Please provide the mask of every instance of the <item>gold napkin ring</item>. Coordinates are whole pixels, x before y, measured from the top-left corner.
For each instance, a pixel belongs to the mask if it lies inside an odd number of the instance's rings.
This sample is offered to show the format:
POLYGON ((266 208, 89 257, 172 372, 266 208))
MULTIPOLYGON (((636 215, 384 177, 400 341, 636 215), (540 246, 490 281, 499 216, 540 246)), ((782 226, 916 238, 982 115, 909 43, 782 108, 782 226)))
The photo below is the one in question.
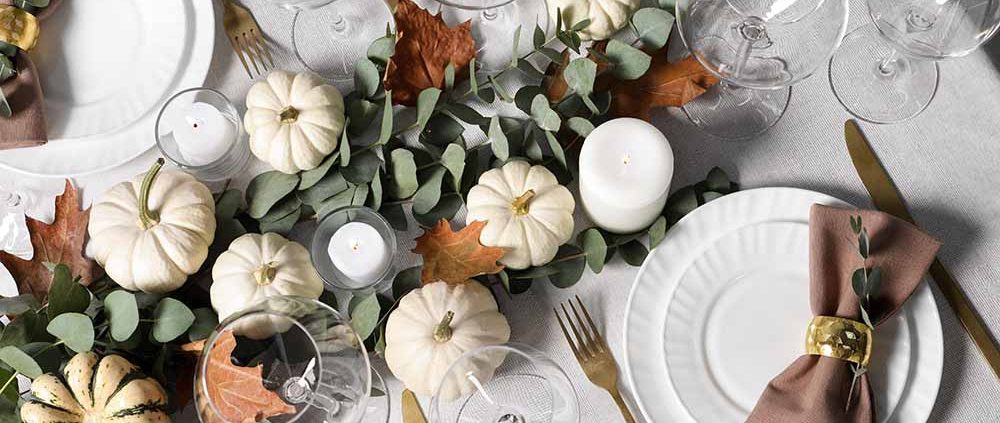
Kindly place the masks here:
POLYGON ((31 50, 35 45, 38 39, 40 31, 38 20, 35 16, 28 12, 17 7, 5 5, 0 5, 0 41, 16 46, 22 50, 27 51, 31 50))
POLYGON ((815 316, 809 324, 806 339, 806 353, 810 355, 820 355, 839 359, 855 363, 868 368, 873 340, 871 328, 864 323, 840 317, 824 316, 815 316))

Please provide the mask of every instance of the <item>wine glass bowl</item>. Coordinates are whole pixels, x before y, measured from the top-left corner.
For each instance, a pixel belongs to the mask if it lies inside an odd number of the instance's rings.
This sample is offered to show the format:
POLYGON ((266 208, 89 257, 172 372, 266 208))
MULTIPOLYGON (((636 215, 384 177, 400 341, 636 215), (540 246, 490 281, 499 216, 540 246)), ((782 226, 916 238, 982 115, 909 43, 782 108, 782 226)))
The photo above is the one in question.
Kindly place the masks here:
POLYGON ((421 0, 416 3, 434 13, 440 12, 445 23, 452 27, 467 21, 472 21, 472 33, 477 49, 477 61, 482 69, 490 71, 501 70, 511 63, 511 57, 518 57, 527 53, 532 47, 531 38, 536 24, 547 34, 549 31, 549 14, 545 0, 421 0), (515 52, 513 45, 515 34, 520 27, 519 43, 515 52))
POLYGON ((870 16, 875 26, 882 35, 893 43, 897 49, 915 57, 936 60, 966 56, 993 37, 1000 26, 1000 2, 987 0, 934 0, 928 1, 870 0, 868 4, 870 16))

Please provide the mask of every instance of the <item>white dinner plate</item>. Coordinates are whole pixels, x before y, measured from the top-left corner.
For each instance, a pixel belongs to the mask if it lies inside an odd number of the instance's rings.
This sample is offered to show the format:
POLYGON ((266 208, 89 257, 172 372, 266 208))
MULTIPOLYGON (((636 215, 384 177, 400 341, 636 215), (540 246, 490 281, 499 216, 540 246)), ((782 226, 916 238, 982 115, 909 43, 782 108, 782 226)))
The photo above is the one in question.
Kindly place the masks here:
MULTIPOLYGON (((845 203, 824 194, 792 188, 764 188, 740 192, 712 201, 688 215, 674 226, 640 271, 629 298, 625 327, 625 368, 632 390, 647 421, 717 423, 744 421, 767 383, 802 353, 804 331, 812 314, 809 307, 808 262, 808 223, 810 206, 815 203, 849 207, 845 203)), ((871 377, 881 422, 926 422, 937 396, 943 364, 943 343, 939 315, 930 289, 923 283, 899 314, 878 328, 871 377)))
POLYGON ((140 155, 155 144, 153 127, 158 109, 172 92, 203 84, 214 52, 215 14, 212 2, 200 0, 158 0, 154 1, 106 0, 102 1, 67 1, 48 19, 43 22, 45 29, 38 46, 31 54, 40 74, 46 102, 49 144, 0 152, 0 166, 31 175, 46 176, 75 176, 109 169, 140 155))

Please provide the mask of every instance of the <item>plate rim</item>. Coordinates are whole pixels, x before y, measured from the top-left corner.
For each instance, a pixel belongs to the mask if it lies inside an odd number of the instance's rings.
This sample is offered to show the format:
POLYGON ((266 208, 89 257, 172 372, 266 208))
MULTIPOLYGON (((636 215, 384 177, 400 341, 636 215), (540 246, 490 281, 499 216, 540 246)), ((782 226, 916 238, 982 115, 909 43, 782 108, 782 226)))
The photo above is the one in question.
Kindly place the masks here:
MULTIPOLYGON (((636 404, 644 418, 653 422, 648 404, 644 403, 637 386, 633 369, 636 363, 629 351, 631 327, 636 319, 633 308, 640 281, 659 250, 669 242, 676 242, 677 232, 701 216, 733 201, 748 201, 755 196, 787 196, 791 198, 808 198, 810 202, 845 207, 856 207, 830 195, 806 189, 787 187, 764 187, 740 191, 710 202, 684 217, 668 231, 665 241, 653 251, 641 267, 634 280, 626 303, 623 333, 624 366, 628 387, 632 392, 636 404)), ((914 301, 909 301, 907 307, 917 308, 928 315, 926 332, 934 336, 930 346, 932 356, 928 358, 918 357, 918 363, 927 360, 928 378, 931 386, 925 394, 930 398, 926 406, 914 410, 922 416, 921 421, 926 421, 933 409, 938 395, 943 374, 943 358, 944 350, 942 326, 936 300, 927 283, 922 283, 915 293, 914 301)), ((669 418, 692 422, 696 421, 683 406, 666 372, 662 335, 656 337, 657 346, 654 353, 662 369, 657 368, 657 373, 665 378, 664 387, 658 393, 665 393, 667 398, 657 397, 660 402, 666 401, 678 406, 679 410, 667 411, 669 418)), ((704 244, 713 242, 731 231, 751 224, 787 220, 779 216, 769 219, 755 221, 744 215, 738 215, 723 232, 707 239, 699 240, 696 244, 703 248, 704 244)), ((668 288, 670 297, 678 281, 668 280, 659 284, 668 288)), ((895 422, 900 410, 907 405, 905 396, 890 419, 895 422)), ((662 322, 652 323, 662 331, 662 322)))

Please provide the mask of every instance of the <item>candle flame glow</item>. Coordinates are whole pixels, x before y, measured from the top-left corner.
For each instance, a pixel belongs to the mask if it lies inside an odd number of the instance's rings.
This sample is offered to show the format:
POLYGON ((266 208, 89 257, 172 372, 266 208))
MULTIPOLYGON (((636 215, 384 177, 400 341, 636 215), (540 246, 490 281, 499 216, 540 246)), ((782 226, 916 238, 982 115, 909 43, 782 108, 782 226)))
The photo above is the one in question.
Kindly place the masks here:
POLYGON ((200 125, 204 123, 202 120, 191 116, 186 116, 185 119, 192 128, 198 128, 199 126, 200 125))

